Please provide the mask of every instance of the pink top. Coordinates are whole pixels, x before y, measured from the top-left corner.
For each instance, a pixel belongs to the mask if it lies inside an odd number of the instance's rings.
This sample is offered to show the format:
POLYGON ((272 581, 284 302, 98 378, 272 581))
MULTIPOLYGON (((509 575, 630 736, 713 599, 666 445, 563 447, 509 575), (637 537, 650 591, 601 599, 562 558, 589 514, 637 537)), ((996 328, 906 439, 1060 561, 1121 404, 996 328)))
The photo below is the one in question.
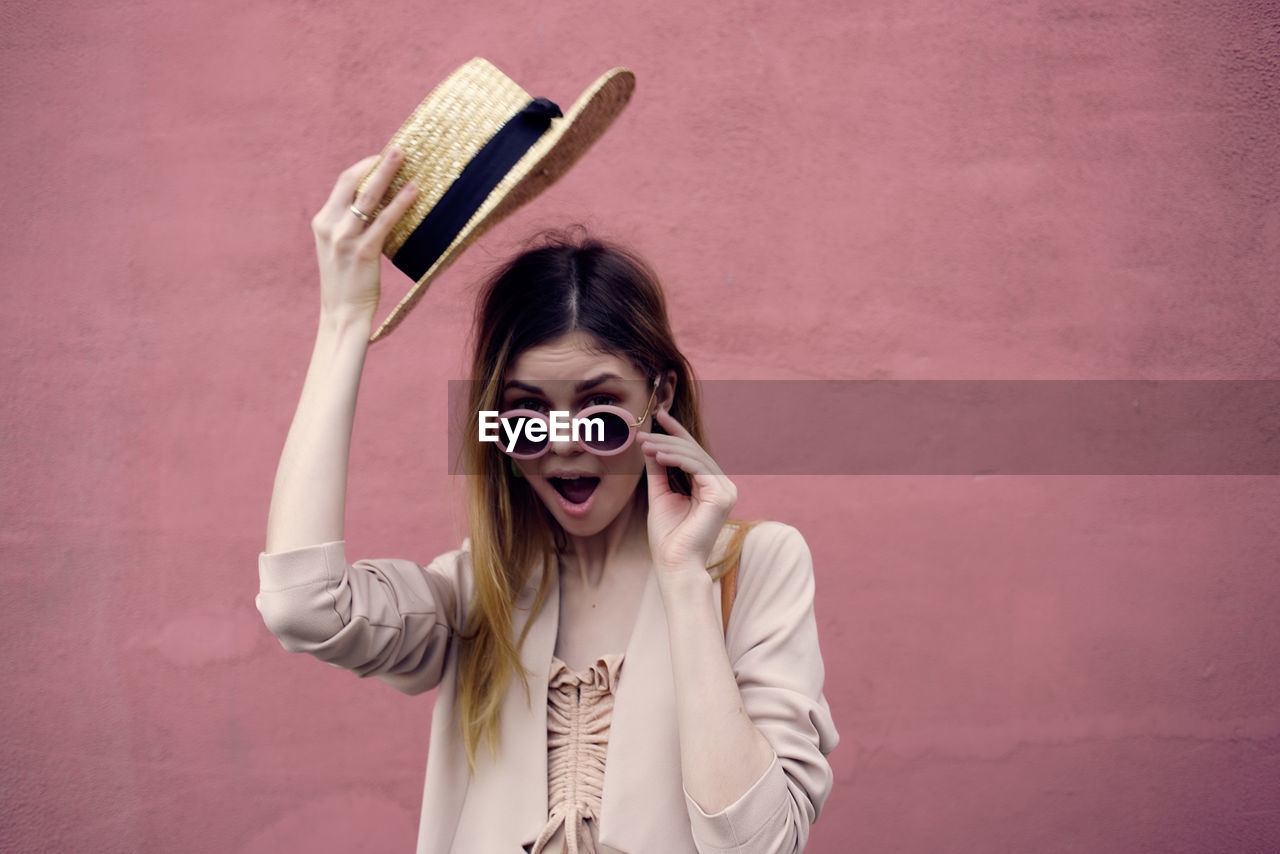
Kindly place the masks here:
POLYGON ((547 717, 549 820, 533 847, 530 854, 550 854, 564 850, 572 854, 607 854, 614 849, 599 850, 597 846, 607 748, 615 694, 623 658, 621 653, 601 657, 584 672, 574 672, 558 657, 553 656, 548 686, 548 713, 547 717))

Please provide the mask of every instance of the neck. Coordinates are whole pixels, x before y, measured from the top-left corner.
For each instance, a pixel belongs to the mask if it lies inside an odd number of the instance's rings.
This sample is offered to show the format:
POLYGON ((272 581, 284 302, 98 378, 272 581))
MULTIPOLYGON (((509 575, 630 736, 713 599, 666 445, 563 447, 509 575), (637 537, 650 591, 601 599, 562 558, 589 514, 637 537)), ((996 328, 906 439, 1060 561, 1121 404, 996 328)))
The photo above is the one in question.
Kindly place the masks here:
POLYGON ((611 523, 598 533, 588 537, 568 536, 568 546, 560 557, 561 572, 571 575, 575 582, 585 588, 596 588, 606 581, 606 567, 628 565, 633 562, 647 568, 650 562, 647 526, 647 492, 639 487, 632 500, 622 509, 611 523))

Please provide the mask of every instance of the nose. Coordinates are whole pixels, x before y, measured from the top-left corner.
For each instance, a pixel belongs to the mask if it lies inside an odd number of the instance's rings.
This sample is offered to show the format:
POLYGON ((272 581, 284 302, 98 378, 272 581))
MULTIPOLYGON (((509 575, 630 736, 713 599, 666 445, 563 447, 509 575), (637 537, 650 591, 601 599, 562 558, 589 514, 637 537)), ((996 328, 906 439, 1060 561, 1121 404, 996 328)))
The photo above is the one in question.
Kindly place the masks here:
POLYGON ((573 441, 571 438, 566 441, 549 441, 549 452, 560 457, 564 457, 575 456, 586 451, 580 441, 573 441))
POLYGON ((549 452, 561 457, 575 456, 585 452, 585 447, 580 440, 573 439, 572 418, 560 423, 551 430, 548 438, 549 452))

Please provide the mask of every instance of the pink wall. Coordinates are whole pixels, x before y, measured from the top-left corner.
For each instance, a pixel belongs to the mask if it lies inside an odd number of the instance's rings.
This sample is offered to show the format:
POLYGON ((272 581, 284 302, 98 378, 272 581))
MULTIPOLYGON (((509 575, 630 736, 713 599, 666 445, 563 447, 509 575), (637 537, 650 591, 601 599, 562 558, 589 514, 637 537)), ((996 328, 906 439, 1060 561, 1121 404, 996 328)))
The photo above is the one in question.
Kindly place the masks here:
MULTIPOLYGON (((461 538, 443 446, 447 378, 459 378, 473 281, 535 228, 579 219, 646 252, 669 284, 678 333, 704 378, 1086 379, 1280 378, 1280 115, 1280 18, 1273 3, 1019 2, 465 3, 14 2, 1 10, 4 228, 1 564, 7 597, 0 758, 0 850, 250 852, 412 850, 432 705, 282 651, 253 608, 271 479, 309 354, 317 303, 309 222, 342 167, 377 149, 434 83, 471 55, 486 55, 536 93, 567 102, 603 68, 627 63, 639 76, 633 106, 572 175, 456 265, 397 334, 371 352, 356 431, 348 536, 354 554, 430 558, 461 538)), ((1277 477, 897 477, 739 478, 742 515, 784 518, 807 534, 817 562, 820 624, 841 745, 832 758, 838 784, 812 836, 811 852, 1273 851, 1280 849, 1280 536, 1277 477)))

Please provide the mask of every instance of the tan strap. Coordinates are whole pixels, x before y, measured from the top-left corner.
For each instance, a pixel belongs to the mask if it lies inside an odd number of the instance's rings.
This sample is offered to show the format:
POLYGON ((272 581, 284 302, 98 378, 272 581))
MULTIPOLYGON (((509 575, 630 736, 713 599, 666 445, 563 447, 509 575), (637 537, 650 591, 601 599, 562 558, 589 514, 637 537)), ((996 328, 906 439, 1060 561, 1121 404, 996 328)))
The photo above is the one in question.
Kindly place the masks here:
POLYGON ((727 628, 732 607, 736 593, 736 583, 741 554, 746 535, 759 521, 737 522, 737 527, 726 546, 725 551, 726 555, 733 553, 734 557, 728 570, 721 579, 721 597, 723 632, 727 635, 727 628))
POLYGON ((732 606, 736 592, 736 579, 738 567, 736 563, 731 570, 721 578, 721 600, 722 610, 723 632, 727 634, 727 627, 732 606))

